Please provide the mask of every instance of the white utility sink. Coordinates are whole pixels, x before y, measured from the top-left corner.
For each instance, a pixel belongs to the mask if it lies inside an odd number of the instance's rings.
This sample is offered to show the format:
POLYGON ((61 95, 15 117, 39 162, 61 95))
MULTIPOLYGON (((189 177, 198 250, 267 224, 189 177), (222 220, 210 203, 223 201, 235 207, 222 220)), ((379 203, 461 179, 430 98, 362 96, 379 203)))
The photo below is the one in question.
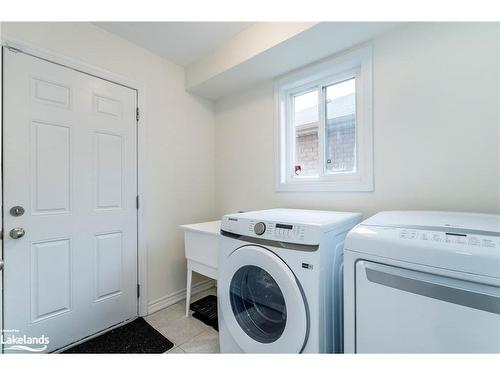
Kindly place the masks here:
POLYGON ((218 253, 220 230, 220 221, 213 221, 200 223, 183 225, 179 226, 184 230, 185 244, 185 254, 187 261, 187 281, 186 304, 186 316, 188 315, 190 302, 191 292, 192 273, 193 271, 216 280, 217 278, 218 253))

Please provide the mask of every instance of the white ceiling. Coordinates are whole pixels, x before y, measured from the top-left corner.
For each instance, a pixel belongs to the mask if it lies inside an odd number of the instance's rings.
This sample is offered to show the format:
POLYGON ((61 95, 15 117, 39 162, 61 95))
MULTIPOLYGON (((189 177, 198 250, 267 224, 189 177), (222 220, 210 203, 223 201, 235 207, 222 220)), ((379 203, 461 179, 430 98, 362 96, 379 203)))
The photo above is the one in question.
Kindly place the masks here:
POLYGON ((247 22, 95 22, 94 24, 131 42, 136 44, 181 66, 185 66, 199 59, 203 56, 226 42, 240 32, 254 23, 247 22))

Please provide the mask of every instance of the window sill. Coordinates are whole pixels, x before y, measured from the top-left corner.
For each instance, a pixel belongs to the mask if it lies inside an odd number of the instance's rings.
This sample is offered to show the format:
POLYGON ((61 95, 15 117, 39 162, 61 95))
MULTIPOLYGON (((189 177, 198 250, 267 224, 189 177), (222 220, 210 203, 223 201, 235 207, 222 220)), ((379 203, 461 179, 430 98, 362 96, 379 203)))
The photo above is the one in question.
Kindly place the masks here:
POLYGON ((275 191, 280 192, 374 192, 374 186, 372 181, 367 182, 353 181, 335 181, 337 182, 329 181, 319 181, 308 181, 278 182, 275 187, 275 191))

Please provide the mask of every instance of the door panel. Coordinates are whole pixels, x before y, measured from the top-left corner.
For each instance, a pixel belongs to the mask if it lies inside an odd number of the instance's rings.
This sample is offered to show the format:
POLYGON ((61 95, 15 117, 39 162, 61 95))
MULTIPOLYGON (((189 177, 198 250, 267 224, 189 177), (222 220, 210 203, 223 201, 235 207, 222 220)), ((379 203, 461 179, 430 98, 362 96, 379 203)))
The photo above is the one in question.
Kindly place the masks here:
POLYGON ((106 298, 114 296, 121 292, 123 269, 122 261, 123 251, 122 232, 117 232, 115 233, 101 234, 96 236, 96 273, 97 277, 96 282, 96 301, 106 298))
POLYGON ((69 126, 38 121, 33 121, 31 125, 32 129, 30 142, 31 158, 31 175, 32 195, 31 199, 32 203, 32 214, 41 214, 68 213, 70 209, 70 197, 72 189, 70 181, 70 166, 71 138, 70 134, 71 130, 69 126))
POLYGON ((122 199, 122 164, 123 160, 122 149, 123 138, 119 135, 95 132, 96 152, 96 173, 97 195, 97 208, 101 209, 112 208, 120 208, 122 199))
POLYGON ((70 94, 70 87, 57 83, 53 82, 49 82, 45 80, 32 77, 32 92, 33 98, 43 104, 62 107, 65 108, 69 108, 71 95, 70 94))
POLYGON ((4 191, 5 223, 4 256, 5 260, 4 287, 4 329, 13 330, 13 335, 50 336, 46 351, 52 351, 79 340, 137 315, 137 214, 135 199, 137 194, 136 157, 136 91, 116 84, 20 53, 4 50, 4 191), (24 228, 24 237, 13 239, 8 234, 12 228, 24 228), (14 206, 23 206, 26 212, 20 216, 9 215, 9 209, 14 206))
POLYGON ((57 239, 59 240, 46 241, 32 244, 31 255, 31 289, 32 323, 66 312, 70 311, 71 307, 71 281, 72 277, 71 266, 71 243, 70 239, 57 239))
POLYGON ((97 114, 101 114, 108 115, 121 118, 122 114, 123 103, 119 100, 114 98, 108 98, 104 97, 94 94, 94 110, 97 114))

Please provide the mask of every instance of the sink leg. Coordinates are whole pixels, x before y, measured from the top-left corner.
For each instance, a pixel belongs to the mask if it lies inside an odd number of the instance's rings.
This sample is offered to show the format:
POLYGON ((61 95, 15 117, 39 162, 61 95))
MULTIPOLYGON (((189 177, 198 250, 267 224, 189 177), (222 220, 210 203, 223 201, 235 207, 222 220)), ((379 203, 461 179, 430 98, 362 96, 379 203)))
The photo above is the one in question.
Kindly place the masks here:
POLYGON ((186 317, 189 316, 189 309, 191 297, 191 292, 192 274, 192 270, 189 264, 188 263, 187 270, 187 280, 186 299, 186 317))

